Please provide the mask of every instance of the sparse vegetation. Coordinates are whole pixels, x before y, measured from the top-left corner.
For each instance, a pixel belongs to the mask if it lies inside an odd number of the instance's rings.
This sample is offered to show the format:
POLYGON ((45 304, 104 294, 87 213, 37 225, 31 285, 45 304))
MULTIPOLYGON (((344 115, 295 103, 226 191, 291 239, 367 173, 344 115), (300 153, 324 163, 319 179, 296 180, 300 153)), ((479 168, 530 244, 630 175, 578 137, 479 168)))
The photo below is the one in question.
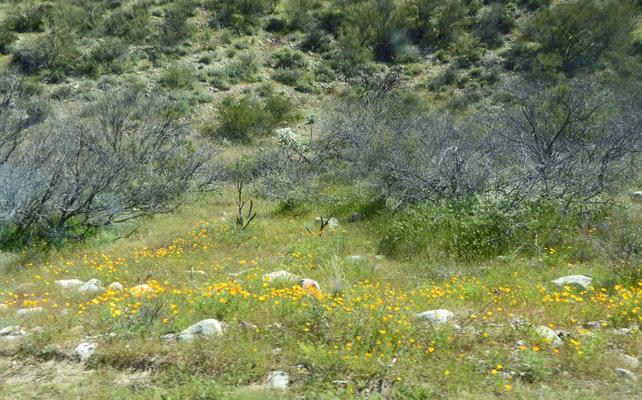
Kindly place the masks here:
POLYGON ((639 1, 593 0, 357 0, 48 0, 0 0, 0 283, 0 398, 172 399, 268 398, 422 399, 431 398, 629 398, 639 391, 635 366, 641 345, 642 258, 640 188, 642 39, 639 1), (186 341, 185 329, 203 319, 217 327, 212 336, 186 341), (84 341, 97 351, 79 365, 73 350, 84 341), (266 378, 288 374, 286 390, 269 389, 266 378), (563 275, 575 275, 580 284, 550 283, 563 275), (56 281, 82 279, 82 291, 56 281))

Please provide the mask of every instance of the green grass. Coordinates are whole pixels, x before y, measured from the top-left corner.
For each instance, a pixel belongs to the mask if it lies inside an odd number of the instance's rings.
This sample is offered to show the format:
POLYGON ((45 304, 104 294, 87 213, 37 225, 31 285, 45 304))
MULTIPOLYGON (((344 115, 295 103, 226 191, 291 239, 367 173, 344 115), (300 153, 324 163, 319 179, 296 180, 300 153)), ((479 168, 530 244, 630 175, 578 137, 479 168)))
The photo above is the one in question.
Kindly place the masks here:
MULTIPOLYGON (((639 333, 617 337, 610 330, 637 324, 641 286, 613 285, 608 268, 599 267, 605 261, 596 257, 588 264, 573 264, 573 246, 548 250, 541 257, 515 256, 472 261, 422 256, 393 258, 379 256, 374 230, 382 216, 352 224, 339 214, 340 230, 318 234, 313 214, 301 216, 278 214, 278 206, 257 200, 259 215, 244 232, 234 226, 234 205, 223 197, 211 197, 176 214, 151 219, 126 240, 118 239, 124 232, 105 232, 89 243, 46 252, 35 249, 22 254, 3 254, 4 281, 0 282, 0 295, 8 308, 0 313, 0 326, 19 324, 28 331, 40 325, 41 331, 11 342, 2 340, 0 374, 10 375, 18 372, 7 360, 9 356, 42 367, 37 373, 22 365, 21 374, 38 374, 42 379, 29 387, 13 380, 2 388, 1 396, 14 398, 81 395, 85 398, 277 398, 531 398, 546 388, 547 398, 602 398, 625 393, 634 386, 616 378, 614 368, 621 366, 613 353, 636 354, 641 344, 639 333), (145 282, 149 270, 155 292, 141 297, 129 292, 86 296, 64 292, 52 282, 61 279, 100 279, 105 286, 117 280, 127 288, 145 282), (187 343, 168 343, 161 338, 209 317, 229 324, 224 336, 187 343), (282 269, 320 282, 323 293, 307 295, 288 282, 264 283, 262 274, 282 269), (595 288, 587 293, 553 286, 547 282, 566 273, 587 273, 595 278, 595 288), (89 340, 99 348, 82 374, 71 353, 83 336, 101 336, 89 340), (457 325, 434 326, 415 320, 416 313, 439 308, 454 311, 457 325), (290 373, 290 387, 285 395, 261 387, 272 369, 290 373), (539 324, 565 331, 564 344, 557 348, 533 332, 539 324), (16 318, 15 309, 42 306, 46 312, 16 318), (42 377, 67 374, 67 384, 54 386, 42 377), (16 293, 17 285, 32 282, 28 297, 16 293), (603 329, 584 328, 584 322, 606 320, 603 329), (226 274, 243 272, 233 279, 226 274)), ((567 239, 581 245, 582 236, 575 234, 567 239)))

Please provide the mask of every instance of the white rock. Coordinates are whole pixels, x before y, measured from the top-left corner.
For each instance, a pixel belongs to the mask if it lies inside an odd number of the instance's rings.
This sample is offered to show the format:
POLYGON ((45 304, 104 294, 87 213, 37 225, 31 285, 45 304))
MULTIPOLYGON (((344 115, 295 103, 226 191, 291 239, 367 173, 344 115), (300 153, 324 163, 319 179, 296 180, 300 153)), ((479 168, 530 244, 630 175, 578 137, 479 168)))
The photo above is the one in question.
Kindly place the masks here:
POLYGON ((347 256, 347 260, 354 262, 359 262, 363 260, 363 258, 361 256, 357 255, 350 255, 352 256, 347 256))
POLYGON ((20 326, 19 326, 15 325, 17 326, 8 326, 2 329, 0 329, 0 336, 5 336, 14 334, 20 332, 20 326))
POLYGON ((31 314, 42 312, 44 311, 44 308, 40 307, 33 307, 35 308, 30 308, 20 309, 16 311, 16 316, 22 316, 26 315, 31 314))
POLYGON ((287 389, 289 382, 289 375, 282 371, 273 371, 268 377, 266 381, 266 385, 271 388, 283 389, 287 389))
POLYGON ((195 324, 181 332, 178 336, 178 340, 189 342, 201 337, 208 336, 219 336, 223 334, 223 328, 221 324, 218 320, 214 319, 208 319, 199 322, 195 324))
POLYGON ((67 289, 77 287, 82 285, 86 282, 76 279, 71 279, 67 280, 59 280, 54 282, 54 285, 55 284, 62 287, 62 288, 67 289))
POLYGON ((121 283, 117 282, 113 282, 113 283, 109 285, 108 289, 112 291, 113 292, 120 292, 122 293, 124 289, 121 283))
POLYGON ((618 360, 620 364, 624 366, 630 370, 635 370, 639 367, 640 363, 640 362, 637 357, 633 357, 629 355, 622 354, 618 356, 618 360))
POLYGON ((615 371, 619 376, 632 381, 637 381, 637 376, 632 372, 628 370, 620 368, 616 368, 615 371))
POLYGON ((589 291, 592 285, 592 278, 584 275, 571 275, 567 276, 561 277, 550 282, 559 286, 571 286, 573 285, 578 286, 587 291, 589 291))
POLYGON ((135 286, 130 289, 129 288, 129 292, 133 294, 138 294, 143 295, 147 293, 150 293, 154 291, 148 284, 143 284, 135 286))
POLYGON ((282 270, 278 271, 276 271, 271 273, 265 274, 262 277, 263 281, 267 281, 282 280, 287 281, 294 280, 298 279, 298 276, 290 273, 290 272, 282 270))
POLYGON ((88 361, 95 352, 97 347, 93 344, 89 343, 84 342, 86 343, 82 343, 75 348, 74 354, 79 358, 80 362, 84 362, 88 361))
POLYGON ((309 291, 313 289, 318 290, 316 291, 321 291, 320 286, 315 280, 309 279, 301 279, 297 285, 303 288, 304 290, 309 291))
POLYGON ((92 279, 80 286, 75 289, 77 293, 84 294, 89 294, 102 293, 106 291, 104 287, 101 286, 100 280, 96 279, 92 279))
POLYGON ((451 311, 440 309, 436 309, 438 310, 433 310, 427 311, 417 314, 417 318, 422 319, 433 322, 444 323, 454 320, 454 315, 451 311))
POLYGON ((626 328, 623 328, 619 329, 613 329, 611 332, 615 335, 622 336, 626 336, 631 334, 632 332, 630 329, 626 328))
POLYGON ((549 340, 549 343, 553 344, 555 346, 561 346, 563 343, 562 339, 550 328, 546 326, 539 326, 535 331, 537 334, 549 340))

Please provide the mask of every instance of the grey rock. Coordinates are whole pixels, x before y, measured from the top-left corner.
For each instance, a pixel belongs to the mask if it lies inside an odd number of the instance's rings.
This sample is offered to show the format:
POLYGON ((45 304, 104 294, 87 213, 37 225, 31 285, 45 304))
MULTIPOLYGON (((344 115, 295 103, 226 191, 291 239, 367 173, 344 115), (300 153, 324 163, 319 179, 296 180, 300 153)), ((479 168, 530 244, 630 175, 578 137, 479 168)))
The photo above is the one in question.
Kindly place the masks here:
POLYGON ((549 340, 552 345, 557 346, 561 346, 563 343, 562 339, 558 336, 558 334, 548 327, 546 326, 539 326, 535 331, 537 334, 549 340))
POLYGON ((281 270, 280 271, 276 271, 271 273, 265 274, 262 277, 263 281, 269 282, 278 280, 285 281, 292 281, 298 279, 299 279, 299 277, 287 271, 281 270))
POLYGON ((108 286, 108 289, 112 291, 113 292, 118 292, 123 293, 124 289, 121 283, 117 282, 114 282, 108 286))
POLYGON ((427 311, 417 314, 417 318, 425 320, 432 322, 441 323, 447 323, 450 321, 454 320, 454 315, 451 311, 440 309, 435 310, 431 310, 427 311))
POLYGON ((82 294, 91 294, 102 293, 106 291, 106 290, 101 284, 100 280, 96 279, 92 279, 80 286, 75 289, 77 293, 82 294))
POLYGON ((271 388, 283 389, 287 389, 289 382, 289 375, 282 371, 273 371, 268 377, 266 381, 266 385, 271 388))
POLYGON ((78 345, 73 353, 79 358, 80 362, 87 362, 95 352, 97 347, 93 344, 85 342, 78 345))
POLYGON ((621 336, 626 336, 631 334, 632 332, 630 329, 626 328, 623 328, 619 329, 614 329, 611 331, 614 335, 621 336))
POLYGON ((147 284, 142 284, 131 288, 129 290, 130 293, 138 295, 145 295, 145 294, 154 292, 154 290, 147 284))
POLYGON ((364 216, 358 213, 354 213, 349 217, 349 221, 350 223, 354 223, 360 221, 364 219, 364 216))
POLYGON ((604 327, 608 326, 608 322, 603 320, 597 320, 599 321, 594 321, 583 324, 586 326, 584 327, 590 328, 596 330, 600 329, 604 327))
POLYGON ((67 289, 81 286, 86 282, 76 279, 70 279, 68 280, 59 280, 54 282, 54 285, 55 284, 63 288, 63 289, 67 289))
POLYGON ((616 368, 615 371, 620 377, 636 382, 637 380, 637 376, 632 372, 626 369, 620 368, 616 368))
POLYGON ((641 191, 637 191, 632 193, 632 199, 637 202, 642 202, 642 193, 641 191))
POLYGON ((19 332, 20 332, 20 326, 16 326, 18 325, 14 326, 8 326, 4 328, 0 329, 0 336, 4 336, 13 335, 19 332))
POLYGON ((562 287, 567 286, 578 286, 584 290, 589 291, 592 285, 592 278, 584 275, 571 275, 567 276, 564 276, 550 282, 562 287))
POLYGON ((16 311, 16 316, 18 317, 31 314, 39 313, 44 311, 44 308, 40 307, 33 307, 35 308, 30 308, 20 309, 16 311))
POLYGON ((639 367, 640 363, 640 361, 635 357, 629 356, 631 355, 622 354, 618 356, 618 360, 620 364, 630 370, 635 370, 639 367))
POLYGON ((193 340, 207 336, 219 336, 223 334, 223 327, 219 321, 215 319, 208 319, 199 322, 186 329, 179 334, 177 338, 181 341, 191 342, 193 340))
POLYGON ((303 288, 304 290, 309 291, 313 289, 318 290, 316 291, 321 291, 320 286, 317 282, 311 279, 303 279, 299 281, 297 285, 303 288))

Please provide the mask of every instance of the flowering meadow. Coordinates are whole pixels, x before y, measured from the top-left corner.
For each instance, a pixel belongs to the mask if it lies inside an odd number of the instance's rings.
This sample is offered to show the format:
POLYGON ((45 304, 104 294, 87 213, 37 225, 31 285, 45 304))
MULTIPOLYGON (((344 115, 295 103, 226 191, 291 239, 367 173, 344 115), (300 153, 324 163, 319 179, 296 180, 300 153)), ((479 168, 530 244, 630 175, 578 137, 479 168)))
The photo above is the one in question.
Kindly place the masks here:
MULTIPOLYGON (((550 281, 569 272, 591 269, 575 262, 570 245, 547 248, 534 258, 515 256, 486 260, 482 265, 443 260, 443 265, 429 266, 428 260, 389 258, 377 254, 376 245, 368 240, 374 227, 367 222, 347 223, 322 233, 314 230, 314 216, 263 215, 246 230, 239 230, 226 213, 190 222, 198 212, 155 222, 155 231, 170 223, 171 239, 141 236, 127 244, 98 238, 95 243, 73 245, 67 250, 40 252, 38 257, 6 254, 4 261, 27 262, 19 268, 8 265, 0 286, 0 327, 19 325, 25 334, 13 340, 0 340, 2 358, 20 361, 74 363, 74 349, 80 342, 94 343, 97 351, 83 366, 94 375, 59 386, 45 382, 26 386, 16 385, 0 388, 2 396, 80 395, 84 398, 236 398, 267 397, 284 398, 563 398, 626 396, 636 390, 636 382, 617 374, 623 355, 634 361, 642 350, 638 325, 641 321, 642 283, 595 285, 586 290, 577 287, 553 285, 550 281), (167 339, 203 319, 216 319, 224 325, 223 334, 187 343, 167 339), (55 281, 98 279, 105 289, 91 294, 63 288, 55 281), (275 369, 290 374, 288 390, 265 389, 265 379, 275 369), (422 320, 416 315, 429 310, 449 310, 454 316, 441 323, 422 320), (300 277, 318 281, 321 290, 296 285, 300 277), (294 279, 270 278, 263 275, 282 270, 295 275, 294 279), (539 333, 542 326, 556 333, 554 338, 539 333), (132 377, 124 383, 114 384, 122 374, 132 377), (106 289, 114 281, 123 287, 106 289)), ((0 376, 9 376, 14 364, 1 364, 0 376)))

